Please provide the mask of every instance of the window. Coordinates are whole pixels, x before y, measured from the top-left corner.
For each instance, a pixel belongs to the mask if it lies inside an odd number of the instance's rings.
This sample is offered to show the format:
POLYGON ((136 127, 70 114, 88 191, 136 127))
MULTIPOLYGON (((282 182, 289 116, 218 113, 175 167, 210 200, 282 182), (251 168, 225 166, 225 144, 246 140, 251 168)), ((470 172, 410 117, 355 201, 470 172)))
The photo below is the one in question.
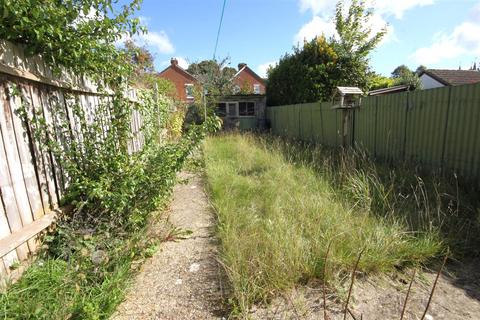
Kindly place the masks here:
POLYGON ((226 107, 226 103, 222 102, 217 104, 216 112, 215 112, 217 116, 221 117, 225 117, 227 113, 226 107))
POLYGON ((239 116, 255 116, 255 103, 253 102, 239 102, 239 116))
POLYGON ((254 90, 253 89, 254 93, 255 94, 260 94, 260 84, 254 84, 253 86, 254 90))
POLYGON ((193 94, 194 86, 193 84, 185 84, 185 88, 186 96, 187 98, 192 99, 194 98, 193 94))
POLYGON ((233 102, 229 102, 228 105, 228 116, 231 117, 236 117, 237 115, 237 103, 233 102))

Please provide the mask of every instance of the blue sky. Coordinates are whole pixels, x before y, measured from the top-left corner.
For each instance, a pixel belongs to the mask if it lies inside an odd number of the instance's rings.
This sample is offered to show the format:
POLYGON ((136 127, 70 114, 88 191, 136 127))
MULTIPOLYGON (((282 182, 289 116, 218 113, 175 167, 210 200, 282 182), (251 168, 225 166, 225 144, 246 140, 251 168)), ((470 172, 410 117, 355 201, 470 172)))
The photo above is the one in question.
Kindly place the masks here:
MULTIPOLYGON (((480 0, 378 0, 374 1, 366 0, 375 11, 371 23, 374 30, 388 24, 388 35, 371 56, 372 69, 387 76, 398 65, 405 64, 414 70, 421 63, 430 68, 469 68, 475 60, 480 61, 480 0)), ((283 54, 292 50, 292 46, 305 38, 310 39, 317 34, 335 35, 331 20, 336 1, 320 0, 227 0, 217 51, 217 58, 230 57, 231 66, 235 67, 240 62, 245 62, 254 70, 263 76, 268 65, 277 61, 283 54)), ((189 63, 212 58, 223 0, 144 0, 138 15, 149 30, 149 34, 143 35, 135 41, 147 46, 155 56, 155 64, 158 71, 168 66, 171 57, 177 57, 184 67, 189 63)))

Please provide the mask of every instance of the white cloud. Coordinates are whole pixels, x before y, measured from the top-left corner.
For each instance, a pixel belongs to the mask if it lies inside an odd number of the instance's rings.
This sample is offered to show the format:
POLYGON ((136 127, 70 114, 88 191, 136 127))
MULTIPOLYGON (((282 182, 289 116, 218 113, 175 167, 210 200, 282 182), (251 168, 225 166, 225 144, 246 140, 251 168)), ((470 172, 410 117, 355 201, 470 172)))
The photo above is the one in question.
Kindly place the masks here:
POLYGON ((382 15, 392 15, 396 17, 394 18, 401 19, 403 16, 404 12, 418 6, 425 6, 434 4, 434 0, 371 0, 367 2, 367 6, 373 9, 378 13, 382 15))
POLYGON ((409 56, 418 64, 434 64, 446 59, 456 58, 464 54, 476 55, 480 55, 480 18, 480 4, 474 7, 468 20, 455 27, 451 33, 438 33, 433 36, 431 45, 417 49, 417 50, 409 56))
POLYGON ((176 58, 178 61, 179 66, 183 68, 183 69, 187 69, 189 65, 189 63, 185 58, 181 57, 176 57, 176 58))
POLYGON ((267 72, 270 67, 274 67, 277 63, 277 61, 270 61, 272 62, 268 62, 258 65, 257 68, 257 73, 260 77, 265 78, 267 77, 267 72))
MULTIPOLYGON (((316 36, 323 34, 327 37, 336 35, 335 27, 332 18, 335 13, 335 1, 327 0, 299 0, 300 7, 300 11, 303 12, 310 10, 313 14, 313 18, 303 26, 294 37, 294 44, 303 43, 303 39, 310 40, 316 36)), ((392 16, 398 19, 403 17, 404 12, 415 7, 429 5, 433 4, 435 0, 366 0, 366 7, 374 12, 370 18, 370 27, 373 33, 379 32, 386 26, 387 32, 381 43, 382 44, 392 40, 396 40, 393 26, 387 24, 386 18, 392 16)), ((347 0, 345 3, 345 9, 352 3, 347 0)))
POLYGON ((148 46, 155 48, 159 52, 165 54, 170 54, 175 51, 174 47, 170 40, 168 36, 165 31, 155 32, 151 31, 147 33, 139 35, 139 39, 144 42, 148 46))
MULTIPOLYGON (((382 15, 394 15, 398 19, 402 19, 404 12, 418 6, 424 6, 433 4, 435 0, 367 0, 366 3, 367 8, 374 9, 378 13, 382 15)), ((328 0, 299 0, 300 4, 300 11, 303 12, 310 10, 312 11, 313 15, 329 16, 334 10, 336 5, 336 1, 328 0)), ((351 1, 345 1, 346 6, 350 6, 351 1)))
POLYGON ((314 16, 311 21, 302 26, 302 27, 295 36, 294 41, 294 45, 298 44, 302 45, 304 40, 310 41, 317 36, 322 34, 328 38, 337 34, 335 28, 335 26, 331 20, 327 20, 318 16, 314 16))
MULTIPOLYGON (((318 16, 314 16, 311 21, 302 26, 302 27, 294 37, 294 45, 298 44, 302 45, 304 40, 310 41, 318 35, 323 35, 328 38, 332 36, 337 37, 338 36, 333 20, 324 18, 318 16)), ((379 32, 386 27, 387 31, 386 34, 382 40, 381 45, 391 40, 396 39, 393 26, 387 24, 387 23, 380 14, 373 14, 369 21, 372 34, 379 32)))
POLYGON ((135 35, 132 38, 128 35, 123 35, 120 39, 116 41, 116 46, 122 46, 127 40, 131 40, 135 42, 138 46, 145 46, 155 52, 163 54, 171 54, 175 52, 175 49, 168 36, 165 31, 156 32, 154 31, 150 31, 144 34, 143 33, 135 35))

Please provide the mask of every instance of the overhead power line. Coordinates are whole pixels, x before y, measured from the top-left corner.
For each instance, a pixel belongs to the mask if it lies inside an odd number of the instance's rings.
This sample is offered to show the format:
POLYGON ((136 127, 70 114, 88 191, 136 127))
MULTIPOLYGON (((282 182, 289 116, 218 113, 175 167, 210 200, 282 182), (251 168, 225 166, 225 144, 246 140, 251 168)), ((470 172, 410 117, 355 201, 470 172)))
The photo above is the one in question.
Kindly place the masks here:
POLYGON ((226 0, 224 0, 223 3, 221 15, 220 21, 218 29, 217 34, 214 51, 213 55, 213 59, 214 61, 216 57, 216 53, 218 45, 219 37, 223 21, 224 12, 226 3, 226 0))

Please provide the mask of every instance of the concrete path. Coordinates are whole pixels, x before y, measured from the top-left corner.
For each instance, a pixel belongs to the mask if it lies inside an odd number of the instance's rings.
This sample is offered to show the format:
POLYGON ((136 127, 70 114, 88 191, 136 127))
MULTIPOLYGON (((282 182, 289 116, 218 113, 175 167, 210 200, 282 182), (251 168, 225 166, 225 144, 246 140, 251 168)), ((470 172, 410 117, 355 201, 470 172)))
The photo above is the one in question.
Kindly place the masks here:
POLYGON ((186 183, 178 183, 175 188, 169 219, 174 227, 193 232, 184 239, 162 243, 158 252, 144 264, 133 285, 128 292, 125 300, 118 308, 112 319, 119 320, 136 319, 222 319, 227 313, 224 308, 224 286, 227 282, 217 259, 217 250, 218 244, 214 234, 214 228, 215 222, 204 191, 202 180, 198 175, 182 173, 179 178, 186 183))

